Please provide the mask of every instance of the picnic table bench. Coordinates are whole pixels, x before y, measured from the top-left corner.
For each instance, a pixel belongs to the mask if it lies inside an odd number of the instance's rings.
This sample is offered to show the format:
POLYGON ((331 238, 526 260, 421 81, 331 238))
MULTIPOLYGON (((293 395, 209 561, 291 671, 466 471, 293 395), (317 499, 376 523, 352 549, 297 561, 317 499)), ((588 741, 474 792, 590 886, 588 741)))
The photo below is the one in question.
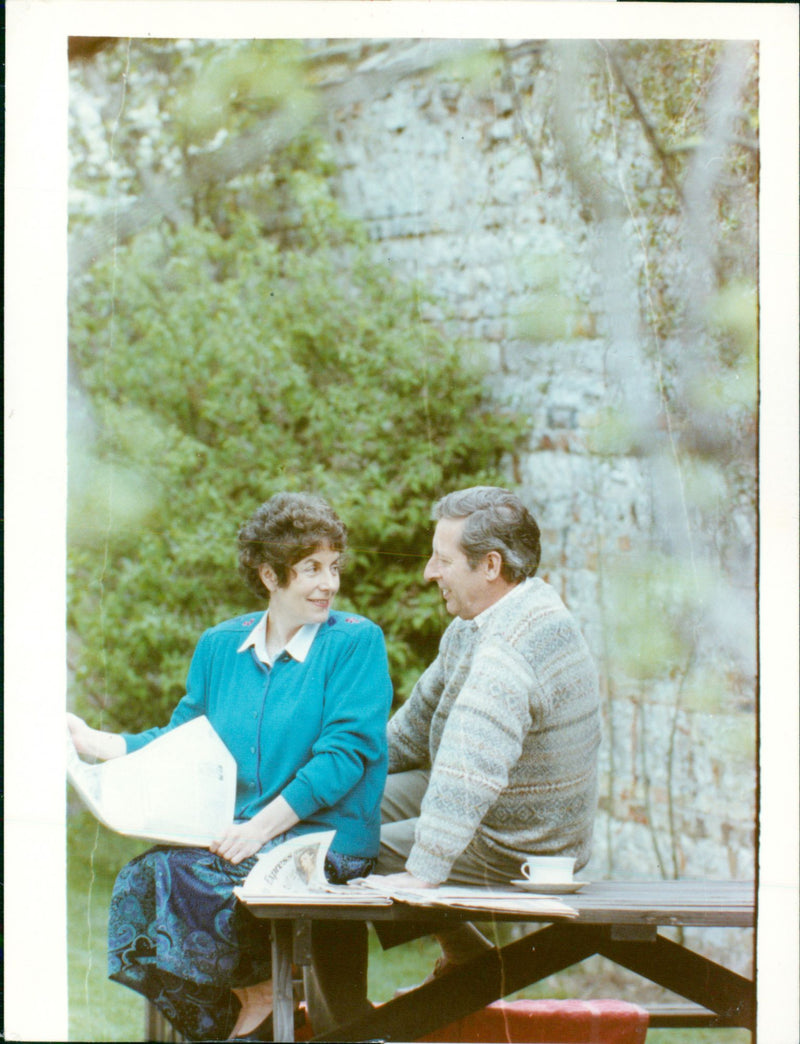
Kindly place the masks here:
POLYGON ((391 906, 314 904, 286 905, 265 900, 248 906, 253 914, 270 922, 272 935, 275 1040, 294 1041, 292 966, 309 964, 310 926, 316 920, 359 919, 370 923, 380 920, 418 922, 428 933, 454 921, 499 920, 521 923, 549 922, 509 944, 485 953, 439 979, 423 985, 376 1008, 372 1014, 312 1038, 316 1040, 416 1040, 487 1005, 598 954, 685 998, 691 1006, 653 1012, 650 1025, 675 1026, 687 1025, 755 1027, 755 988, 752 980, 659 933, 659 927, 754 927, 755 895, 754 882, 669 880, 665 881, 600 881, 586 884, 580 891, 564 897, 578 917, 555 921, 538 914, 480 914, 465 909, 418 907, 394 902, 391 906))

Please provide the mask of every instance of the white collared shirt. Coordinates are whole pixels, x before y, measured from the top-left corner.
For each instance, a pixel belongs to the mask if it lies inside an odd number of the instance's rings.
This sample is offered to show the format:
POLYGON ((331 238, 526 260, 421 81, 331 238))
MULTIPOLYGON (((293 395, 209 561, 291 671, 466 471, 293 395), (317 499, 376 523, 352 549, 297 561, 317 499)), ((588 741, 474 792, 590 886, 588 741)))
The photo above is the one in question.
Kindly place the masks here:
MULTIPOLYGON (((295 661, 302 663, 306 658, 321 623, 307 623, 300 628, 274 659, 276 659, 284 652, 291 656, 295 661)), ((242 652, 251 647, 260 661, 271 667, 274 662, 268 651, 266 642, 268 610, 267 610, 242 644, 237 651, 242 652)))
POLYGON ((532 578, 526 578, 515 586, 498 600, 473 618, 474 623, 478 628, 483 627, 497 606, 504 602, 507 604, 507 599, 512 599, 517 595, 530 583, 532 578))

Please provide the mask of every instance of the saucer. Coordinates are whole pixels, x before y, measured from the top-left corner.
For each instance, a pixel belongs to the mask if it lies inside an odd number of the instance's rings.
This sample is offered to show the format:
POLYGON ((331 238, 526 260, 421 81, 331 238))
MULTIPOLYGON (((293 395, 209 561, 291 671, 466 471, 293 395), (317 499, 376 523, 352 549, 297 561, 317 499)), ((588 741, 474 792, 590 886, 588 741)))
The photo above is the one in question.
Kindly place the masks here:
POLYGON ((550 883, 542 882, 532 882, 524 878, 512 880, 511 884, 522 888, 528 891, 541 894, 568 894, 577 892, 589 882, 583 881, 557 882, 550 883))

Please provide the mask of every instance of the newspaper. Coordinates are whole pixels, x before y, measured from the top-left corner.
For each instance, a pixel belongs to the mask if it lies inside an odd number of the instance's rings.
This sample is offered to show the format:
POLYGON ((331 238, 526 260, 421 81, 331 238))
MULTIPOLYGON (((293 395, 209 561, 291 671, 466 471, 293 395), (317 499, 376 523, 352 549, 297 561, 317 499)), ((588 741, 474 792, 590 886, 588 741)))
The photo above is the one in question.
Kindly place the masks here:
POLYGON ((160 736, 138 751, 95 765, 82 761, 68 732, 67 737, 67 776, 81 799, 100 822, 118 833, 176 845, 207 846, 222 835, 233 822, 236 790, 236 762, 205 716, 201 716, 160 736))
POLYGON ((297 837, 262 855, 242 885, 233 891, 242 902, 255 905, 280 904, 382 905, 387 906, 400 903, 423 907, 463 908, 474 912, 533 914, 548 918, 577 917, 577 911, 560 900, 548 896, 524 894, 513 890, 476 887, 444 886, 428 889, 398 889, 385 885, 386 878, 375 874, 340 886, 328 884, 324 872, 325 855, 335 833, 323 832, 297 837))
POLYGON ((324 868, 326 855, 336 831, 305 834, 291 839, 261 855, 241 886, 233 891, 243 903, 277 902, 281 904, 328 903, 335 905, 354 904, 391 905, 391 899, 372 890, 352 888, 348 885, 333 885, 327 881, 324 868))
POLYGON ((478 912, 535 915, 557 918, 578 917, 578 911, 559 899, 544 895, 522 894, 515 890, 443 885, 432 888, 409 889, 387 886, 381 875, 370 875, 358 884, 365 889, 371 889, 398 902, 421 907, 444 907, 454 909, 466 909, 478 912))
POLYGON ((334 831, 308 834, 293 838, 259 856, 255 865, 237 891, 240 896, 258 896, 280 894, 298 894, 307 895, 309 891, 319 891, 325 888, 324 862, 334 831))

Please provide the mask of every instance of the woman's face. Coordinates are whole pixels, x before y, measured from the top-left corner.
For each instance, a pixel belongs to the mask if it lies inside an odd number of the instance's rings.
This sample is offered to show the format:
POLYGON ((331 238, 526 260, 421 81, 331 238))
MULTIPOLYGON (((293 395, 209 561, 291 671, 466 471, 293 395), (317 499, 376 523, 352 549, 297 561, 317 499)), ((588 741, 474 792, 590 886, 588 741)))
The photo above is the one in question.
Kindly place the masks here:
POLYGON ((259 572, 270 593, 270 616, 279 618, 285 628, 295 630, 307 623, 321 623, 327 619, 340 584, 339 570, 340 552, 324 548, 319 548, 292 566, 288 583, 285 587, 279 587, 269 566, 262 566, 259 572))

